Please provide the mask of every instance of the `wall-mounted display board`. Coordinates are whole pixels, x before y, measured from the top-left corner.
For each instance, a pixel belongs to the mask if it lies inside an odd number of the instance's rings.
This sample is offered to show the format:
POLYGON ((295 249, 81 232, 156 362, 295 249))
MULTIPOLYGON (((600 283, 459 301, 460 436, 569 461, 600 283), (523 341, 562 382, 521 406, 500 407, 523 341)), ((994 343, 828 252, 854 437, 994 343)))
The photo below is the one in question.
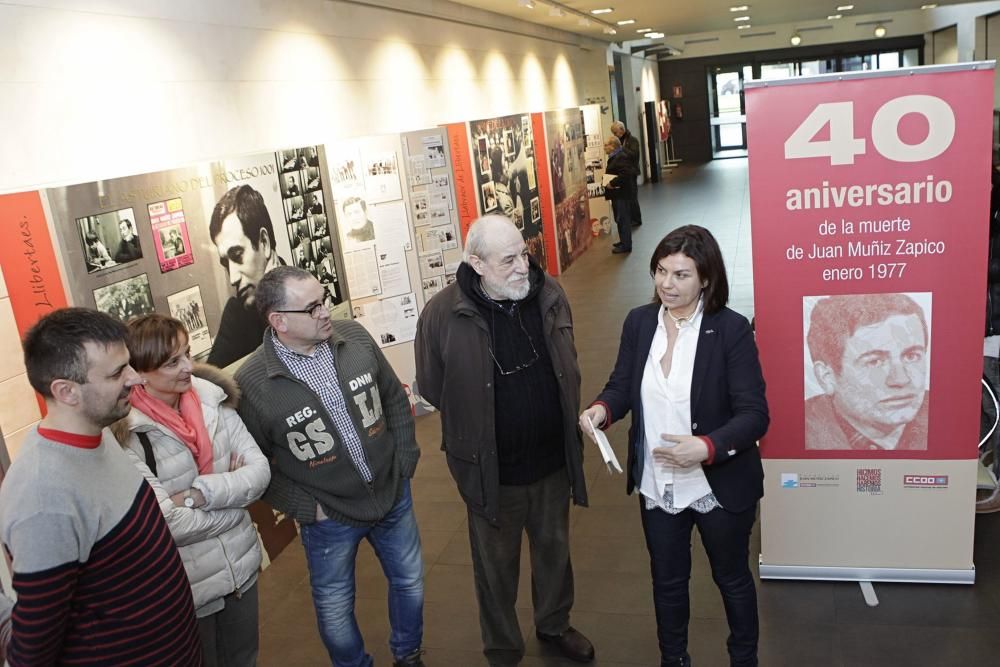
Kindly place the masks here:
POLYGON ((183 168, 44 190, 73 305, 91 306, 125 320, 147 312, 171 313, 191 327, 193 351, 222 368, 249 354, 259 345, 266 325, 254 308, 254 293, 260 277, 272 267, 289 263, 308 270, 324 284, 334 317, 348 317, 336 245, 331 237, 325 202, 331 195, 321 164, 322 146, 306 147, 220 160, 183 168))
MULTIPOLYGON (((456 180, 460 174, 463 178, 459 189, 467 192, 468 187, 474 186, 479 212, 483 214, 495 213, 507 216, 521 230, 530 252, 545 270, 549 265, 543 234, 543 208, 539 193, 539 179, 535 153, 536 142, 535 131, 530 113, 468 122, 468 138, 456 145, 455 138, 458 133, 449 128, 449 135, 452 142, 453 160, 457 165, 459 159, 470 160, 471 171, 456 169, 456 180)), ((470 222, 462 216, 463 236, 470 222)))
POLYGON ((593 238, 591 227, 585 154, 586 142, 582 110, 578 107, 544 113, 547 158, 551 182, 555 237, 560 272, 565 271, 590 245, 593 238))
POLYGON ((603 177, 606 165, 606 157, 603 146, 606 137, 610 136, 610 118, 605 118, 607 114, 603 112, 600 103, 582 106, 584 130, 586 138, 585 161, 586 182, 591 216, 592 231, 593 235, 607 235, 611 233, 613 219, 611 213, 610 203, 604 197, 603 177))

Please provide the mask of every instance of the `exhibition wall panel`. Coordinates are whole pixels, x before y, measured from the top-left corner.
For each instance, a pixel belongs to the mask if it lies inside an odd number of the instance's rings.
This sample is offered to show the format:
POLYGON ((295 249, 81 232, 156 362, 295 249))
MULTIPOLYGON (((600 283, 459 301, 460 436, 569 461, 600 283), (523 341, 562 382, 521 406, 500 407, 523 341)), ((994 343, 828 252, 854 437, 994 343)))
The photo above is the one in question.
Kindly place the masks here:
POLYGON ((585 156, 587 138, 584 131, 583 110, 578 108, 545 112, 545 127, 547 153, 544 157, 548 162, 552 187, 552 204, 554 211, 554 228, 560 272, 565 271, 590 245, 593 238, 591 224, 585 156))
POLYGON ((0 6, 0 43, 11 46, 0 60, 0 93, 6 101, 0 113, 6 137, 0 150, 0 193, 145 172, 273 147, 330 143, 339 138, 399 132, 461 120, 581 104, 585 98, 608 96, 605 43, 441 1, 430 3, 398 3, 404 10, 325 0, 241 0, 213 3, 124 0, 112 4, 87 0, 76 3, 41 2, 0 6))

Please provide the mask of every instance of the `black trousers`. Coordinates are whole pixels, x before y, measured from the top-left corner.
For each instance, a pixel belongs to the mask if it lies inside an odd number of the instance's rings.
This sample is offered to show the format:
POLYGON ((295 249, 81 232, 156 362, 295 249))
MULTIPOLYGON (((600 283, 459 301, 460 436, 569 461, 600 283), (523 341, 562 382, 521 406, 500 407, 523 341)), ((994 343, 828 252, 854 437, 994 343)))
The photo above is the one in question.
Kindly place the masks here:
POLYGON ((468 512, 469 533, 484 652, 490 664, 517 664, 524 655, 524 644, 515 609, 518 588, 522 534, 527 533, 531 565, 532 598, 536 631, 546 634, 560 634, 568 629, 570 611, 574 598, 573 574, 570 560, 568 527, 570 488, 567 472, 564 468, 529 486, 500 486, 499 528, 474 512, 468 512))
POLYGON ((635 225, 642 225, 642 218, 641 211, 638 200, 638 187, 636 187, 632 193, 631 202, 631 222, 635 225))
POLYGON ((755 585, 748 561, 750 535, 756 516, 756 505, 740 513, 731 513, 720 507, 702 515, 689 508, 674 516, 659 509, 646 510, 644 506, 644 498, 640 495, 641 518, 650 557, 657 628, 662 664, 677 664, 678 658, 687 658, 689 610, 689 583, 691 568, 691 535, 693 526, 697 526, 711 566, 712 576, 722 595, 730 632, 727 644, 732 667, 756 666, 759 629, 755 585))
POLYGON ((611 200, 613 214, 619 235, 619 239, 622 248, 631 250, 632 246, 632 215, 631 194, 625 194, 611 200))

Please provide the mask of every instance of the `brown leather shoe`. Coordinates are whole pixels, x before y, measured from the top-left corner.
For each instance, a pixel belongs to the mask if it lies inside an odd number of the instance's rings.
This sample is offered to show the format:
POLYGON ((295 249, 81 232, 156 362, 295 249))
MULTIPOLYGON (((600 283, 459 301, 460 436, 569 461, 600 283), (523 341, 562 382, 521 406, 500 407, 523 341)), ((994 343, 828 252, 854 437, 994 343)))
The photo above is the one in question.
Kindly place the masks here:
POLYGON ((570 627, 560 635, 549 635, 536 631, 537 638, 543 642, 551 645, 559 650, 565 657, 578 662, 589 662, 594 659, 595 653, 592 643, 581 633, 572 627, 570 627))

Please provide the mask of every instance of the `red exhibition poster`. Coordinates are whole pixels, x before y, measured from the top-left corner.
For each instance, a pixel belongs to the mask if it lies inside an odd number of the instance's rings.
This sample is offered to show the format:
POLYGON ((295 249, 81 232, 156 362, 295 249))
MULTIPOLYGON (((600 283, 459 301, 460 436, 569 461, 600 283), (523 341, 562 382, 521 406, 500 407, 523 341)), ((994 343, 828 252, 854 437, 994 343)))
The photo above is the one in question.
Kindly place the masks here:
MULTIPOLYGON (((786 567, 861 568, 859 578, 905 581, 970 581, 975 477, 979 424, 986 283, 993 78, 992 64, 974 63, 883 72, 849 73, 748 84, 746 95, 757 341, 766 380, 771 426, 760 444, 765 467, 761 575, 813 578, 814 572, 789 572, 786 567), (900 575, 899 571, 934 569, 930 579, 900 575), (918 539, 929 528, 939 537, 931 548, 918 539)), ((853 578, 856 574, 824 570, 816 578, 853 578)))

